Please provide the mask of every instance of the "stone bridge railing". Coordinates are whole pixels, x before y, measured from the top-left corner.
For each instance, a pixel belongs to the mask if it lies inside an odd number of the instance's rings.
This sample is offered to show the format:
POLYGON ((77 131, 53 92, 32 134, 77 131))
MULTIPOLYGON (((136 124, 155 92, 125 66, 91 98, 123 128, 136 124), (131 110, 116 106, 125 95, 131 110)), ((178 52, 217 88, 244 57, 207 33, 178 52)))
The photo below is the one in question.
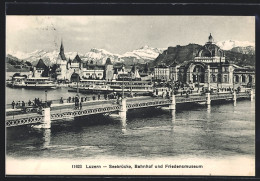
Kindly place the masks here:
POLYGON ((6 127, 10 127, 24 125, 39 123, 43 122, 43 120, 44 116, 37 116, 33 117, 23 118, 18 119, 8 120, 6 122, 6 127))

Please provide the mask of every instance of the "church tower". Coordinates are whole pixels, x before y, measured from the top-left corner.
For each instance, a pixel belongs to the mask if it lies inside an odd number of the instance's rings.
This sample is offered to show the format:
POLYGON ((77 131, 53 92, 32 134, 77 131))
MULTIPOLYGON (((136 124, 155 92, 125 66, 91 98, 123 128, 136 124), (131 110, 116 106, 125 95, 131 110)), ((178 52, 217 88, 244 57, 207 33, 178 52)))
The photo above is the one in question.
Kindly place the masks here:
POLYGON ((56 71, 57 77, 57 79, 60 79, 65 80, 67 77, 66 78, 67 74, 66 70, 67 72, 66 65, 67 63, 66 58, 64 53, 64 49, 63 42, 61 39, 60 53, 59 51, 58 59, 57 57, 56 63, 58 67, 56 71))
POLYGON ((107 58, 105 65, 104 75, 104 79, 107 81, 111 81, 113 78, 113 65, 110 58, 107 58))
POLYGON ((64 50, 63 41, 61 40, 60 52, 59 55, 61 59, 62 60, 66 60, 65 53, 64 55, 64 50))

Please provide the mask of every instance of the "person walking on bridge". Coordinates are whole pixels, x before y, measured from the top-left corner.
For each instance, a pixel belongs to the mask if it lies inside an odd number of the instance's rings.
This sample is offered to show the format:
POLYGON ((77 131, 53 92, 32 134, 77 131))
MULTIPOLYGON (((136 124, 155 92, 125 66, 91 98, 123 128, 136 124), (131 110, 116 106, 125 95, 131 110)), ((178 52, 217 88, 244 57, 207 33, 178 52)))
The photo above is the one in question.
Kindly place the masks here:
POLYGON ((25 107, 25 103, 26 102, 22 101, 22 107, 25 107))
POLYGON ((12 109, 14 109, 15 104, 14 100, 11 104, 12 105, 12 109))
POLYGON ((79 105, 81 111, 82 108, 82 103, 81 101, 79 105))

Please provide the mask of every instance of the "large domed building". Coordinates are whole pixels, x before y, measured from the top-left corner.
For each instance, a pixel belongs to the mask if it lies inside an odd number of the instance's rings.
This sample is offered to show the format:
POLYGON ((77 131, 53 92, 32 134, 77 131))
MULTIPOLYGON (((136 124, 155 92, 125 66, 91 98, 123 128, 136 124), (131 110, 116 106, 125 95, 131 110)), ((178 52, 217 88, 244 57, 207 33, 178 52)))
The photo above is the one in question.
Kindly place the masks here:
POLYGON ((177 81, 183 82, 188 84, 203 85, 206 87, 210 86, 215 87, 223 86, 224 87, 231 87, 235 84, 239 85, 246 85, 249 83, 254 83, 255 79, 255 71, 249 68, 243 67, 238 66, 231 62, 226 59, 224 51, 219 47, 215 43, 212 35, 210 34, 207 41, 203 47, 196 52, 196 56, 193 60, 185 62, 179 65, 173 64, 175 65, 170 66, 170 73, 169 77, 174 81, 179 80, 177 81))

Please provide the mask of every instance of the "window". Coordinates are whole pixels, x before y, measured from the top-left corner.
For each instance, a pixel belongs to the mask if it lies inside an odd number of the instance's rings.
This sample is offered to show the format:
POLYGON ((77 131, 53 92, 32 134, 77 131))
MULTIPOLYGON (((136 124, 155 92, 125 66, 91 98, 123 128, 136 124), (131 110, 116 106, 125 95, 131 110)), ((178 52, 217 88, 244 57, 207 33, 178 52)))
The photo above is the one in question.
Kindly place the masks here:
POLYGON ((225 72, 228 72, 228 67, 225 67, 225 72))
POLYGON ((227 75, 224 75, 224 82, 228 82, 227 75))

